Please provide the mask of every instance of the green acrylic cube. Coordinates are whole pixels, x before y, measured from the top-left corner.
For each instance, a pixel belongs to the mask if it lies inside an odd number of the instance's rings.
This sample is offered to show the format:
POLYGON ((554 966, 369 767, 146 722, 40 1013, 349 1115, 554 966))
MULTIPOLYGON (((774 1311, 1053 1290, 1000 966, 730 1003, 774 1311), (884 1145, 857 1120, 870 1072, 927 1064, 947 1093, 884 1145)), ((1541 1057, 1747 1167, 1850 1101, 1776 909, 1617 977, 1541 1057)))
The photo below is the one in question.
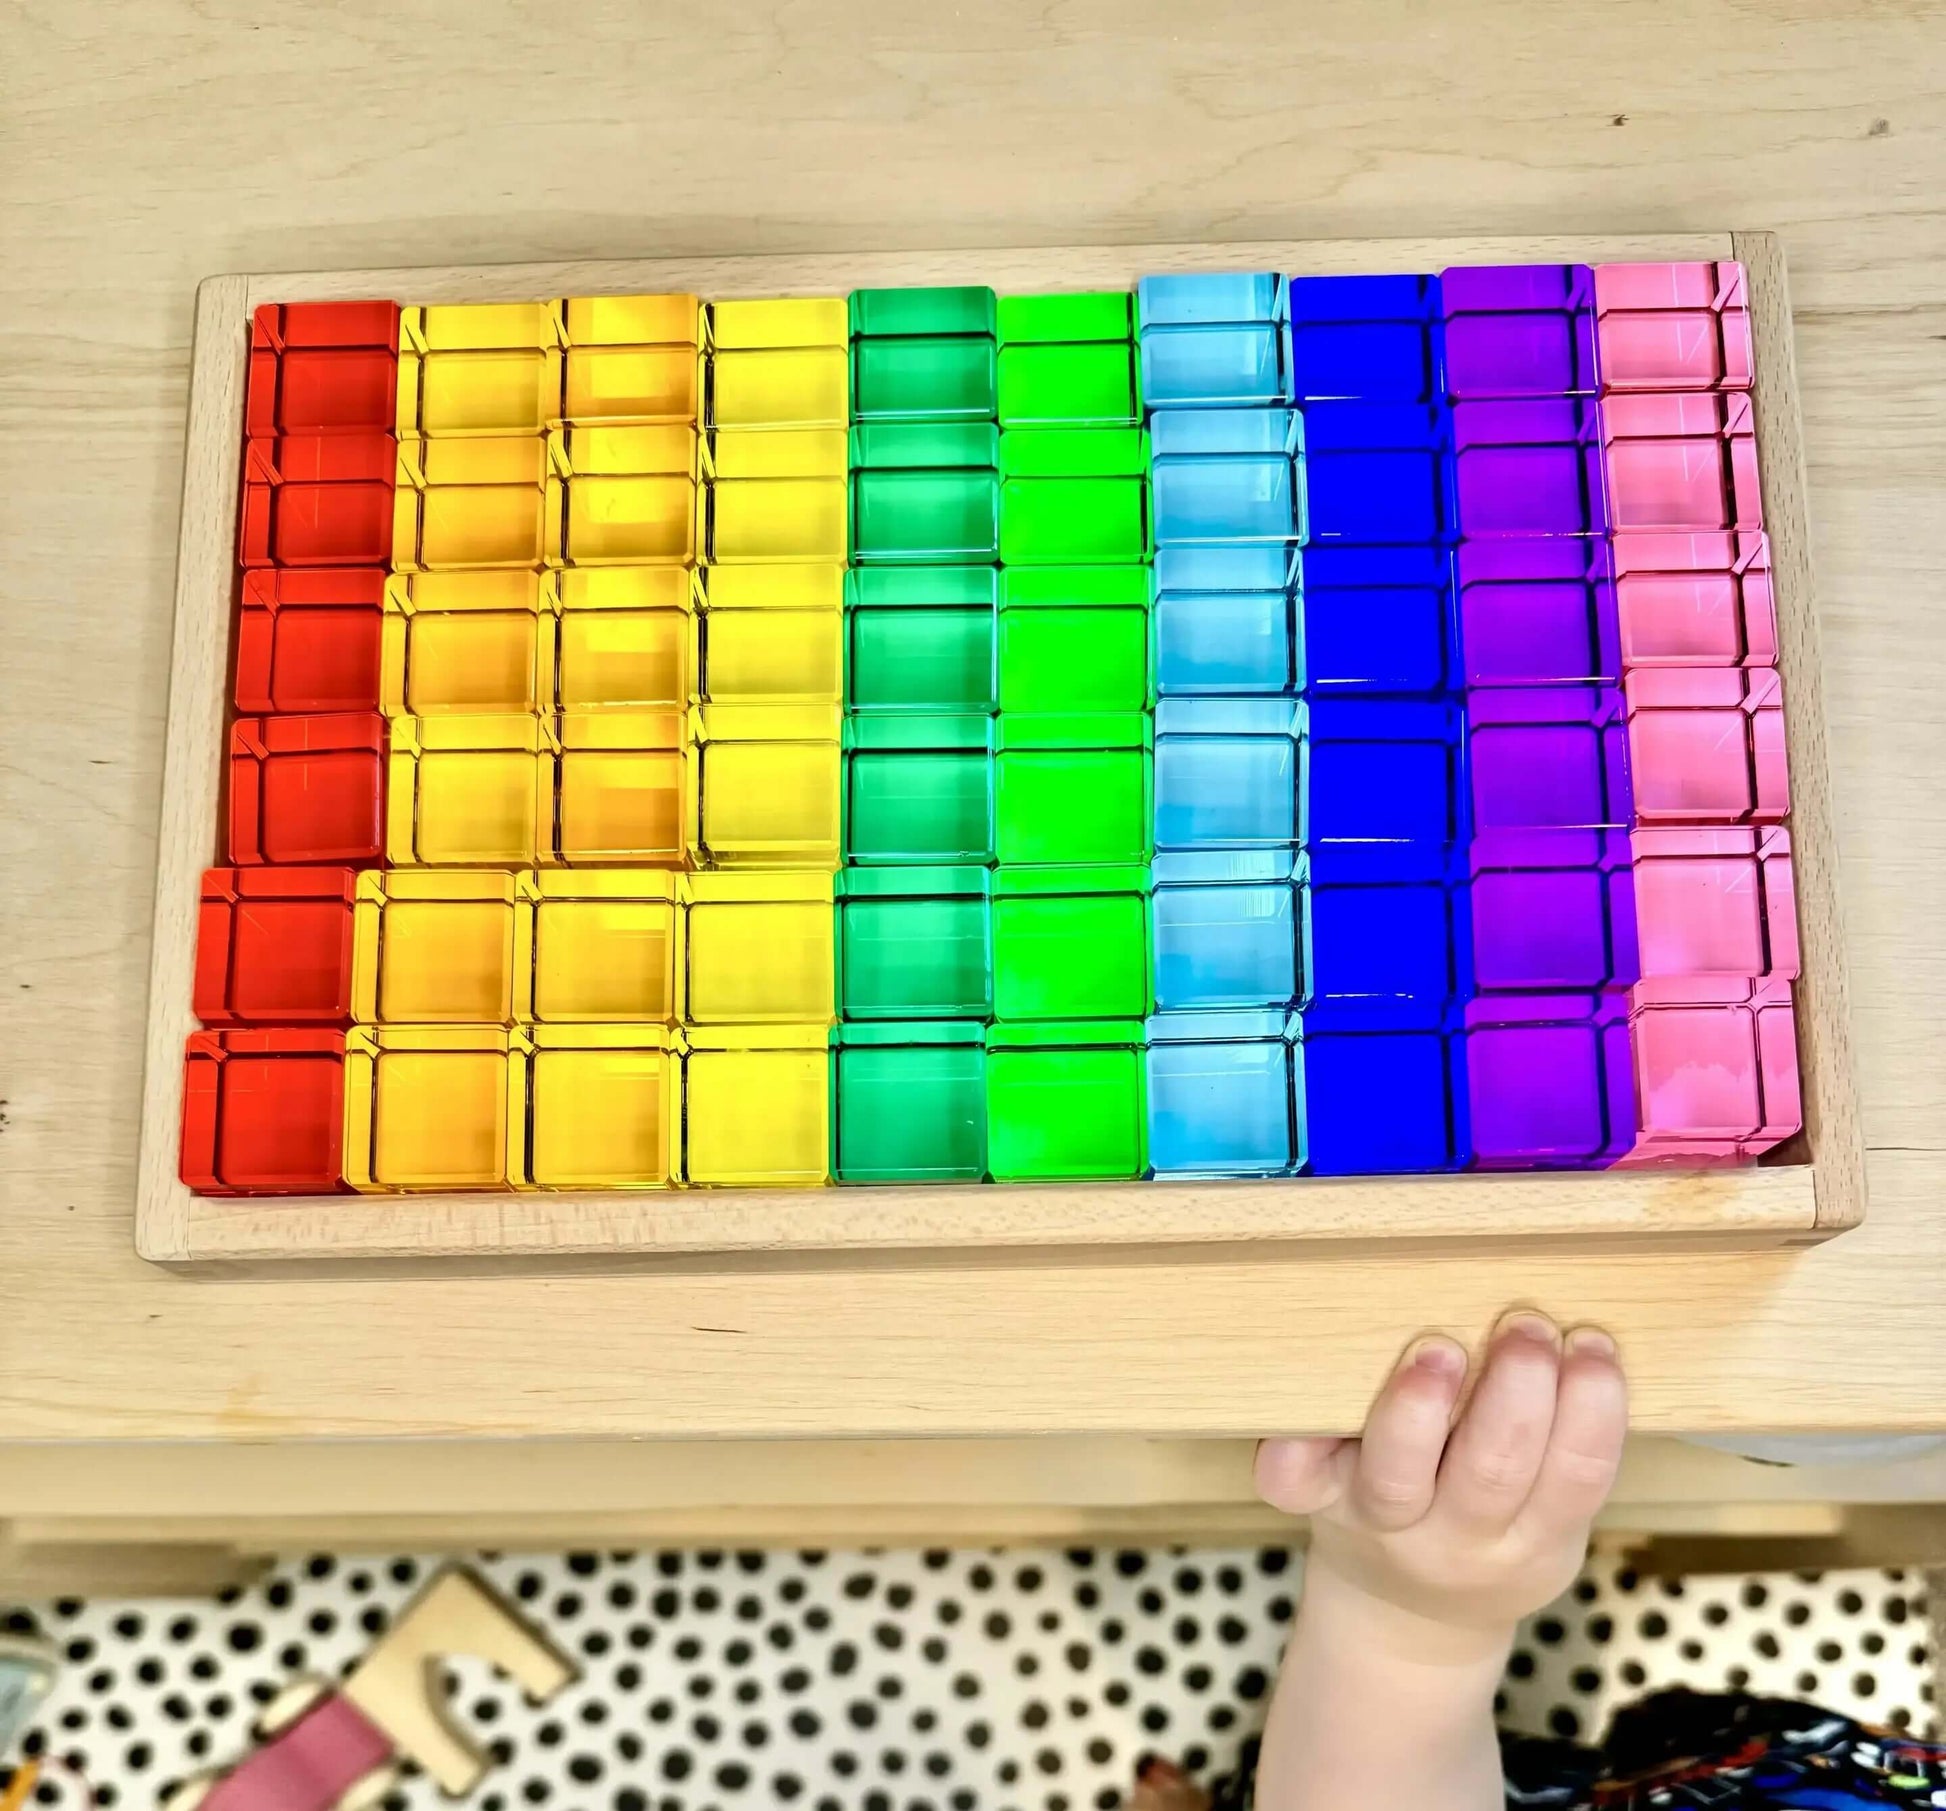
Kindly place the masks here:
POLYGON ((845 1183, 933 1183, 982 1180, 987 1166, 986 1061, 981 1027, 974 1024, 914 1024, 898 1026, 846 1027, 835 1060, 835 1175, 845 1183))
POLYGON ((1151 776, 1146 718, 1087 719, 1090 729, 1109 746, 1082 748, 1062 745, 1072 740, 1079 726, 1060 718, 1002 718, 996 768, 995 848, 999 863, 1011 865, 1116 865, 1148 862, 1151 850, 1151 776))
POLYGON ((1007 565, 1142 563, 1152 554, 1148 466, 1148 435, 1139 428, 1010 428, 1000 435, 1000 558, 1007 565))
POLYGON ((999 502, 997 471, 998 434, 987 422, 868 423, 850 430, 852 557, 858 563, 990 563, 997 557, 999 502))
POLYGON ((859 339, 852 346, 852 412, 858 422, 901 422, 935 420, 994 420, 998 398, 996 350, 991 338, 966 336, 950 338, 859 339))
POLYGON ((996 1028, 989 1034, 987 1058, 988 1168, 993 1180, 1133 1180, 1144 1172, 1146 1119, 1139 1024, 996 1028))
POLYGON ((997 330, 1001 345, 1106 341, 1132 341, 1134 333, 1134 296, 1128 291, 1098 291, 1005 296, 998 300, 996 315, 997 330))
POLYGON ((839 876, 839 959, 841 1012, 847 1021, 893 1019, 985 1019, 991 1013, 992 993, 987 869, 975 867, 853 869, 839 876))
POLYGON ((906 864, 987 861, 993 854, 992 767, 989 718, 982 716, 894 716, 853 717, 846 725, 845 848, 849 862, 906 864))
POLYGON ((996 335, 997 311, 995 291, 985 286, 917 286, 853 290, 849 297, 849 326, 853 338, 953 335, 996 335))
POLYGON ((998 699, 1003 712, 1031 714, 1133 713, 1146 709, 1149 695, 1149 572, 1135 566, 1013 568, 1002 572, 998 651, 998 699))
POLYGON ((1002 426, 1062 424, 1130 427, 1141 420, 1134 346, 1122 342, 1084 345, 1050 344, 1005 345, 998 354, 997 410, 1002 426))
POLYGON ((1000 870, 992 904, 994 1014, 1002 1022, 1145 1018, 1152 1009, 1147 914, 1147 868, 1000 870))
POLYGON ((846 675, 848 704, 857 712, 988 713, 995 707, 994 650, 998 570, 989 566, 886 566, 853 569, 846 577, 846 675))

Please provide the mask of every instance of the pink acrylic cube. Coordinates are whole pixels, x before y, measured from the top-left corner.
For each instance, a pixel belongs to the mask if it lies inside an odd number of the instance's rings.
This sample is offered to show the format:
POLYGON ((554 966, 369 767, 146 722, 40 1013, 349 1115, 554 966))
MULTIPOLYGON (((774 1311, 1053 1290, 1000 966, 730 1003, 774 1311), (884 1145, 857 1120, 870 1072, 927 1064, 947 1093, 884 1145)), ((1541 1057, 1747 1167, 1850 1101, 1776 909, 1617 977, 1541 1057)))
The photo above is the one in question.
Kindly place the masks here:
POLYGON ((1622 657, 1627 666, 1762 666, 1775 664, 1778 652, 1768 539, 1760 533, 1633 533, 1614 537, 1615 588, 1622 657))
POLYGON ((1801 1129, 1802 1107, 1791 992, 1788 983, 1779 983, 1745 1003, 1655 1003, 1638 1007, 1629 1023, 1635 1075, 1638 1136, 1625 1165, 1731 1163, 1751 1160, 1801 1129))
POLYGON ((1644 668, 1628 675, 1625 686, 1635 821, 1640 826, 1688 824, 1705 826, 1781 822, 1789 805, 1781 683, 1773 669, 1644 668))
POLYGON ((1751 398, 1745 393, 1660 392, 1612 395, 1602 402, 1602 419, 1610 524, 1617 533, 1669 530, 1683 532, 1761 529, 1763 518, 1751 398))
POLYGON ((1634 908, 1640 978, 1634 992, 1635 1003, 1745 1001, 1800 972, 1790 839, 1782 828, 1639 829, 1632 837, 1634 908))
POLYGON ((1743 268, 1738 262, 1725 261, 1605 265, 1594 268, 1600 366, 1604 388, 1611 391, 1747 390, 1753 381, 1753 351, 1743 268))

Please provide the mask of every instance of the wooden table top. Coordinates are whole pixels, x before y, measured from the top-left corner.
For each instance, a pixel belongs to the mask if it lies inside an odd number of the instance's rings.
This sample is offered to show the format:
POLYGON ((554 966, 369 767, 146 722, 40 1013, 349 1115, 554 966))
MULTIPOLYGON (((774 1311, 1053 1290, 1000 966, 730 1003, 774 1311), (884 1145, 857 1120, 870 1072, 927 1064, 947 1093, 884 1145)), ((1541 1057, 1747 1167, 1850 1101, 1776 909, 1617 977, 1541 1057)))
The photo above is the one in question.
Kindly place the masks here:
POLYGON ((1934 6, 1608 4, 1290 7, 1249 0, 1093 0, 938 11, 762 0, 710 9, 479 9, 460 0, 304 9, 117 0, 9 14, 0 98, 0 591, 7 634, 0 1000, 0 1440, 1250 1431, 1351 1426, 1400 1342, 1429 1325, 1476 1337, 1512 1299, 1614 1327, 1633 1367, 1642 1428, 1904 1428, 1946 1424, 1946 805, 1946 607, 1946 11, 1934 6), (1124 241, 1706 231, 1775 227, 1789 250, 1871 1203, 1867 1225, 1809 1253, 1346 1258, 1070 1256, 731 1269, 696 1260, 651 1275, 186 1281, 136 1259, 130 1213, 193 288, 212 272, 729 252, 1124 241))

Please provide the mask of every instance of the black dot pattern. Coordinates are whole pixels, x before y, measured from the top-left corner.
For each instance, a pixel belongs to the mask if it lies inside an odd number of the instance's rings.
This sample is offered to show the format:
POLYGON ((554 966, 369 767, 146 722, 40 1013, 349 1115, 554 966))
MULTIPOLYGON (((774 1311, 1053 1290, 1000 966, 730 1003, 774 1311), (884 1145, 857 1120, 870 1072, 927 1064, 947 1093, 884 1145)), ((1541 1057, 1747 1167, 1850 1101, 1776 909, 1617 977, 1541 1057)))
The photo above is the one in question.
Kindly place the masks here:
MULTIPOLYGON (((1144 1754, 1167 1752, 1201 1775, 1225 1772, 1260 1724, 1301 1583, 1301 1561, 1281 1550, 1192 1552, 661 1553, 483 1557, 477 1569, 575 1660, 581 1676, 548 1706, 534 1707, 482 1663, 461 1659, 448 1671, 454 1714, 497 1763, 475 1802, 481 1811, 722 1811, 773 1806, 885 1811, 1071 1811, 1119 1804, 1144 1754)), ((316 1558, 288 1562, 257 1587, 216 1600, 0 1607, 12 1632, 45 1636, 65 1663, 26 1746, 51 1758, 40 1803, 80 1806, 84 1774, 104 1807, 149 1805, 174 1781, 244 1753, 262 1704, 297 1672, 337 1679, 440 1566, 435 1558, 316 1558)), ((1523 1631, 1500 1696, 1503 1721, 1526 1732, 1595 1737, 1621 1702, 1670 1683, 1810 1696, 1839 1710, 1924 1733, 1936 1727, 1923 1577, 1872 1573, 1661 1581, 1598 1564, 1523 1631)), ((433 1811, 447 1802, 416 1773, 386 1802, 395 1811, 433 1811)))

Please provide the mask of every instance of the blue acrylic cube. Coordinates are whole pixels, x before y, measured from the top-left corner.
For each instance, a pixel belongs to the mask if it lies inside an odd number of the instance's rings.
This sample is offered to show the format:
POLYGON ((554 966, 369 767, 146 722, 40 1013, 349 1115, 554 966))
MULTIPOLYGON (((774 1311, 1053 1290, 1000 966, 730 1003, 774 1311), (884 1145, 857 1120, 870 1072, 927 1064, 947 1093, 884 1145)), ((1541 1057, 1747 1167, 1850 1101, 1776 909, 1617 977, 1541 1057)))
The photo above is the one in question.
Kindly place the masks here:
POLYGON ((1310 709, 1307 744, 1304 841, 1317 865, 1329 864, 1335 878, 1377 880, 1444 876, 1465 835, 1464 792, 1460 782, 1461 746, 1459 713, 1454 706, 1427 702, 1346 698, 1316 701, 1310 709))
POLYGON ((1291 1106, 1289 1047, 1283 1038, 1281 1014, 1194 1015, 1176 1024, 1159 1018, 1149 1021, 1147 1051, 1150 1161, 1158 1176, 1267 1176, 1288 1172, 1295 1160, 1291 1106))
POLYGON ((1305 539, 1302 421, 1293 410, 1274 408, 1251 409, 1182 409, 1158 411, 1151 421, 1151 476, 1157 546, 1261 541, 1287 546, 1305 539))
POLYGON ((1306 1032, 1295 1047, 1294 1099, 1311 1173, 1329 1175, 1439 1171, 1461 1165, 1469 1154, 1463 1063, 1455 1059, 1450 1038, 1437 1032, 1353 1032, 1312 1035, 1306 1032))
POLYGON ((1387 885, 1314 883, 1308 891, 1305 954, 1307 1029, 1439 1028, 1465 989, 1465 889, 1436 881, 1387 885))
POLYGON ((1432 545, 1450 538, 1447 472, 1449 458, 1443 410, 1417 404, 1352 402, 1320 402, 1304 410, 1304 457, 1309 540, 1316 543, 1432 545))
POLYGON ((1162 1013, 1288 1007, 1299 994, 1299 891, 1286 876, 1271 880, 1215 880, 1208 865, 1193 868, 1196 858, 1162 858, 1151 903, 1157 1007, 1162 1013))
POLYGON ((1296 841, 1299 823, 1299 783, 1303 707, 1285 700, 1164 698, 1156 708, 1155 775, 1156 848, 1185 851, 1287 847, 1296 841))
POLYGON ((1306 687, 1317 697, 1335 694, 1433 694, 1458 688, 1450 556, 1439 548, 1312 546, 1302 550, 1301 613, 1306 687))
POLYGON ((1433 400, 1442 390, 1439 287, 1437 278, 1414 275, 1292 278, 1289 287, 1291 396, 1301 402, 1340 398, 1408 402, 1433 400))

